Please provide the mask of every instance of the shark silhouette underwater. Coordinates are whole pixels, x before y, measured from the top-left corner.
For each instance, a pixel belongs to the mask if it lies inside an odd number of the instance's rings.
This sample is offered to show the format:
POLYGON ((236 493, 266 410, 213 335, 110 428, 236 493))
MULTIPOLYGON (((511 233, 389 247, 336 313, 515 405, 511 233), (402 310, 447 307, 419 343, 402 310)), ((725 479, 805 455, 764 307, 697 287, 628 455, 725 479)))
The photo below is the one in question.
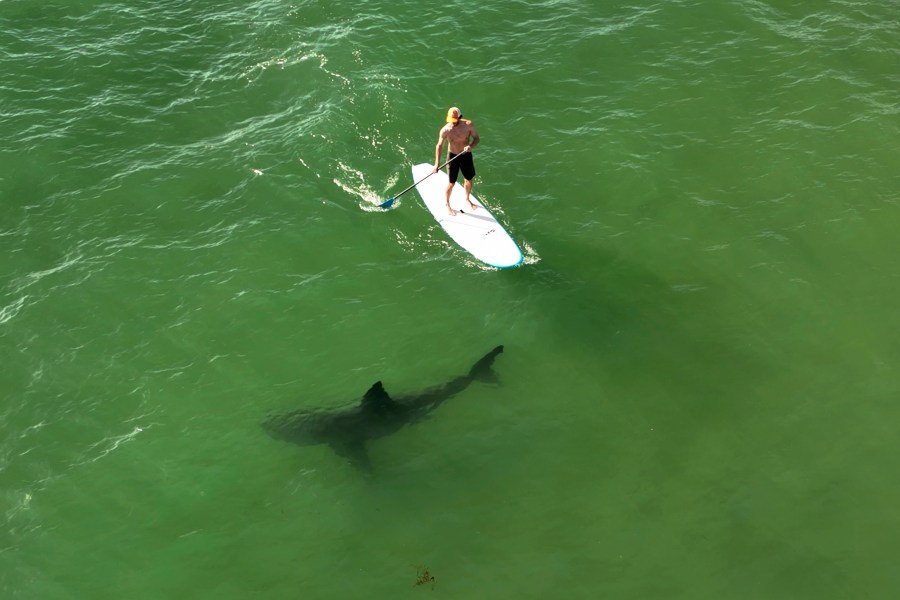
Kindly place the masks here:
POLYGON ((425 420, 442 403, 463 391, 474 381, 497 382, 492 366, 494 360, 504 349, 500 344, 477 361, 465 375, 458 376, 442 385, 430 388, 416 394, 390 398, 381 381, 376 382, 365 394, 358 405, 332 410, 300 410, 272 416, 262 423, 262 427, 271 437, 304 446, 327 444, 339 455, 347 459, 354 467, 369 474, 373 471, 367 448, 367 442, 395 433, 404 427, 425 420))

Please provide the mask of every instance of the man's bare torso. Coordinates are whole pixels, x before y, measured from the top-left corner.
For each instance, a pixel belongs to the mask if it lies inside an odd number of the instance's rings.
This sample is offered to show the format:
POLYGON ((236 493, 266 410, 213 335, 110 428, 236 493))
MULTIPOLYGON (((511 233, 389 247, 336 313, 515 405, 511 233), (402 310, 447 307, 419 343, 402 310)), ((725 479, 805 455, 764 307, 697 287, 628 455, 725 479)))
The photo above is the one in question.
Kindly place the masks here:
POLYGON ((469 143, 471 138, 474 138, 474 127, 471 121, 462 119, 456 125, 449 123, 443 127, 441 134, 449 141, 449 151, 454 154, 460 154, 469 143))

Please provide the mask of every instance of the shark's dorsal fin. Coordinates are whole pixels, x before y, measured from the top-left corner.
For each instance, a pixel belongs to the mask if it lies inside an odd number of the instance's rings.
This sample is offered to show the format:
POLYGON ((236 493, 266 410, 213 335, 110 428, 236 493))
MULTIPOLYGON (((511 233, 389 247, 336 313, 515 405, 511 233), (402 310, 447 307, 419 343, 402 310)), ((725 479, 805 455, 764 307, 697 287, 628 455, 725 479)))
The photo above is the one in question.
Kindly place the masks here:
POLYGON ((380 410, 392 408, 395 404, 385 390, 381 381, 378 381, 370 387, 364 396, 361 403, 363 408, 369 410, 380 410))

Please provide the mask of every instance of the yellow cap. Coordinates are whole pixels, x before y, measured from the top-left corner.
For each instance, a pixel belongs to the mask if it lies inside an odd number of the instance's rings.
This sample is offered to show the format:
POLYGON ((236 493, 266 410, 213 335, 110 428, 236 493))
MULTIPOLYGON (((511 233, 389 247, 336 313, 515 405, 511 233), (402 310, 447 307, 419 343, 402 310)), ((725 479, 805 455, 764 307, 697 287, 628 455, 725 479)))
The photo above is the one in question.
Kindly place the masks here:
POLYGON ((452 107, 447 111, 446 123, 457 123, 462 116, 461 110, 457 107, 452 107))

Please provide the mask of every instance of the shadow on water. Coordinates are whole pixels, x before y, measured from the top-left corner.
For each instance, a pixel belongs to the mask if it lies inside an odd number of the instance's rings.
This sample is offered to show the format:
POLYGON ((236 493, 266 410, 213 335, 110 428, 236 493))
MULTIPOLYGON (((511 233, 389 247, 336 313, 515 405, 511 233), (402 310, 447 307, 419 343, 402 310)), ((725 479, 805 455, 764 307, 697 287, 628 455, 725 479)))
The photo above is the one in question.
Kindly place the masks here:
POLYGON ((596 389, 590 398, 568 399, 577 418, 604 419, 611 410, 653 423, 668 422, 678 425, 669 429, 669 438, 659 445, 654 468, 662 472, 675 468, 671 447, 688 448, 707 427, 728 427, 753 412, 759 383, 772 377, 778 367, 764 351, 748 343, 747 335, 754 335, 753 326, 734 314, 725 291, 714 282, 697 281, 686 290, 627 257, 580 239, 541 240, 541 256, 575 257, 564 264, 545 259, 540 264, 516 270, 510 284, 521 287, 519 294, 531 298, 542 321, 539 345, 567 357, 573 377, 582 379, 582 390, 596 389), (606 396, 613 389, 620 397, 606 396))

